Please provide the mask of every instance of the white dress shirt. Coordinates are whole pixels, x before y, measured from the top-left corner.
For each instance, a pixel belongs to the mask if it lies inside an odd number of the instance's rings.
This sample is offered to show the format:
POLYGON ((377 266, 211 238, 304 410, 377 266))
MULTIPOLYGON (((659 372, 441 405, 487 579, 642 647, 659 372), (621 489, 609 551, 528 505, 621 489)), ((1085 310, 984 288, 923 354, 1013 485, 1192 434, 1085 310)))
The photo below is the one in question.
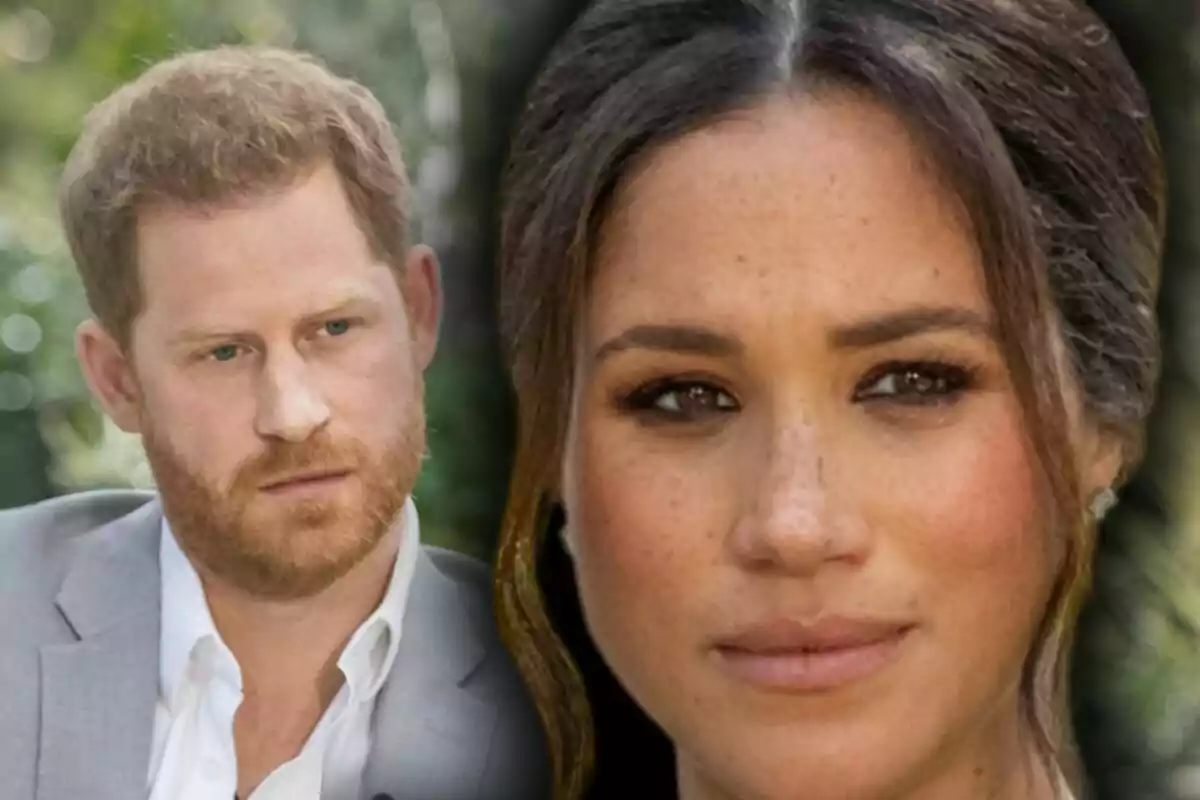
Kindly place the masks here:
MULTIPOLYGON (((163 522, 160 551, 162 583, 160 670, 160 685, 149 774, 150 800, 232 800, 237 789, 237 769, 233 730, 234 716, 243 699, 241 669, 215 628, 197 573, 180 548, 167 522, 163 522)), ((411 497, 403 507, 399 553, 382 603, 353 634, 337 663, 346 681, 296 758, 277 767, 246 800, 357 800, 370 743, 370 729, 375 700, 390 671, 397 650, 405 606, 420 547, 418 518, 411 497)))

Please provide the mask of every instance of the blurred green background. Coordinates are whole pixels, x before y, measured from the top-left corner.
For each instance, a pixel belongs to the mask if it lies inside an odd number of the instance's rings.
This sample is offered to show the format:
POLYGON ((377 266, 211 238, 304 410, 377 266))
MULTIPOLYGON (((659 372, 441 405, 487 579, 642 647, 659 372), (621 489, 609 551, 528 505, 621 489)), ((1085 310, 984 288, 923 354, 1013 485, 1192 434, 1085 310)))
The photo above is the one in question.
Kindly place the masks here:
MULTIPOLYGON (((54 190, 59 168, 90 105, 152 62, 180 50, 234 42, 265 42, 308 49, 375 90, 397 124, 416 189, 418 235, 441 252, 448 297, 441 350, 428 381, 431 454, 416 492, 426 541, 489 557, 503 502, 511 438, 510 401, 494 343, 490 256, 497 147, 516 102, 515 92, 547 37, 547 13, 563 13, 553 0, 50 0, 29 5, 0 0, 0 507, 20 505, 65 492, 104 486, 152 485, 138 442, 107 424, 91 401, 74 362, 71 335, 87 310, 56 222, 54 190)), ((1095 0, 1092 4, 1113 26, 1152 94, 1174 184, 1170 249, 1161 311, 1168 347, 1162 399, 1152 430, 1148 460, 1104 530, 1094 598, 1085 615, 1075 674, 1077 730, 1102 797, 1114 800, 1200 800, 1200 338, 1198 199, 1200 131, 1196 58, 1200 50, 1193 0, 1095 0)))

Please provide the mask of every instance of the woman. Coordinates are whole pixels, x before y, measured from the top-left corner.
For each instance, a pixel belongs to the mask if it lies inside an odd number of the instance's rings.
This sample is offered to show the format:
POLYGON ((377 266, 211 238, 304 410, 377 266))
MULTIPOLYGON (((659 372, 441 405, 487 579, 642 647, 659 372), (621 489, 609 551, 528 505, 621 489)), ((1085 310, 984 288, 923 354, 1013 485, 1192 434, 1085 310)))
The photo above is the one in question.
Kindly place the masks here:
POLYGON ((495 580, 505 637, 540 704, 555 755, 559 797, 581 797, 596 762, 592 796, 838 800, 1043 800, 1081 793, 1066 712, 1065 663, 1093 552, 1096 523, 1135 461, 1160 362, 1153 308, 1163 239, 1164 189, 1158 144, 1141 87, 1105 28, 1081 3, 1058 0, 598 0, 560 41, 527 95, 505 179, 500 283, 502 324, 519 405, 518 451, 495 580))

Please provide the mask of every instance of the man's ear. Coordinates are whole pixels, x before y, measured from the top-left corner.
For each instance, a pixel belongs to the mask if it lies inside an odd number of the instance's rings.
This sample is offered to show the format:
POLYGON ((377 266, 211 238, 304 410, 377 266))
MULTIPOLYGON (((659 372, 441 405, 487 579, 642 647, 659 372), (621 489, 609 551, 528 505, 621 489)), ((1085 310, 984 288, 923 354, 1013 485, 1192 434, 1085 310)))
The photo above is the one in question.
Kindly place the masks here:
POLYGON ((440 324, 443 312, 443 297, 438 258, 434 251, 426 245, 418 245, 411 248, 406 259, 405 271, 402 281, 402 289, 417 358, 422 370, 426 369, 432 361, 437 348, 440 324))
POLYGON ((78 326, 75 337, 75 348, 76 356, 88 386, 106 413, 121 430, 130 433, 140 433, 141 405, 142 401, 132 364, 119 343, 96 320, 90 319, 78 326))

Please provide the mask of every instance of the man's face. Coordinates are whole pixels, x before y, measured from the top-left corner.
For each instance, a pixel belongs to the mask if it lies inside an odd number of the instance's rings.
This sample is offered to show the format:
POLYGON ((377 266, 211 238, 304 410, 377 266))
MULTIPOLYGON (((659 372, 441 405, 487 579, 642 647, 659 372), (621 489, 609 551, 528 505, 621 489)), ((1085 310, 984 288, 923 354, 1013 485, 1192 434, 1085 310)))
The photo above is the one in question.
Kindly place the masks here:
POLYGON ((415 251, 404 279, 376 258, 356 222, 336 172, 325 166, 288 188, 205 213, 192 209, 155 209, 139 216, 137 255, 144 295, 143 311, 133 327, 129 362, 136 393, 136 419, 169 521, 185 549, 209 573, 254 594, 278 598, 305 597, 323 590, 361 561, 384 537, 416 481, 425 445, 422 374, 434 351, 438 310, 436 267, 428 251, 415 251))

